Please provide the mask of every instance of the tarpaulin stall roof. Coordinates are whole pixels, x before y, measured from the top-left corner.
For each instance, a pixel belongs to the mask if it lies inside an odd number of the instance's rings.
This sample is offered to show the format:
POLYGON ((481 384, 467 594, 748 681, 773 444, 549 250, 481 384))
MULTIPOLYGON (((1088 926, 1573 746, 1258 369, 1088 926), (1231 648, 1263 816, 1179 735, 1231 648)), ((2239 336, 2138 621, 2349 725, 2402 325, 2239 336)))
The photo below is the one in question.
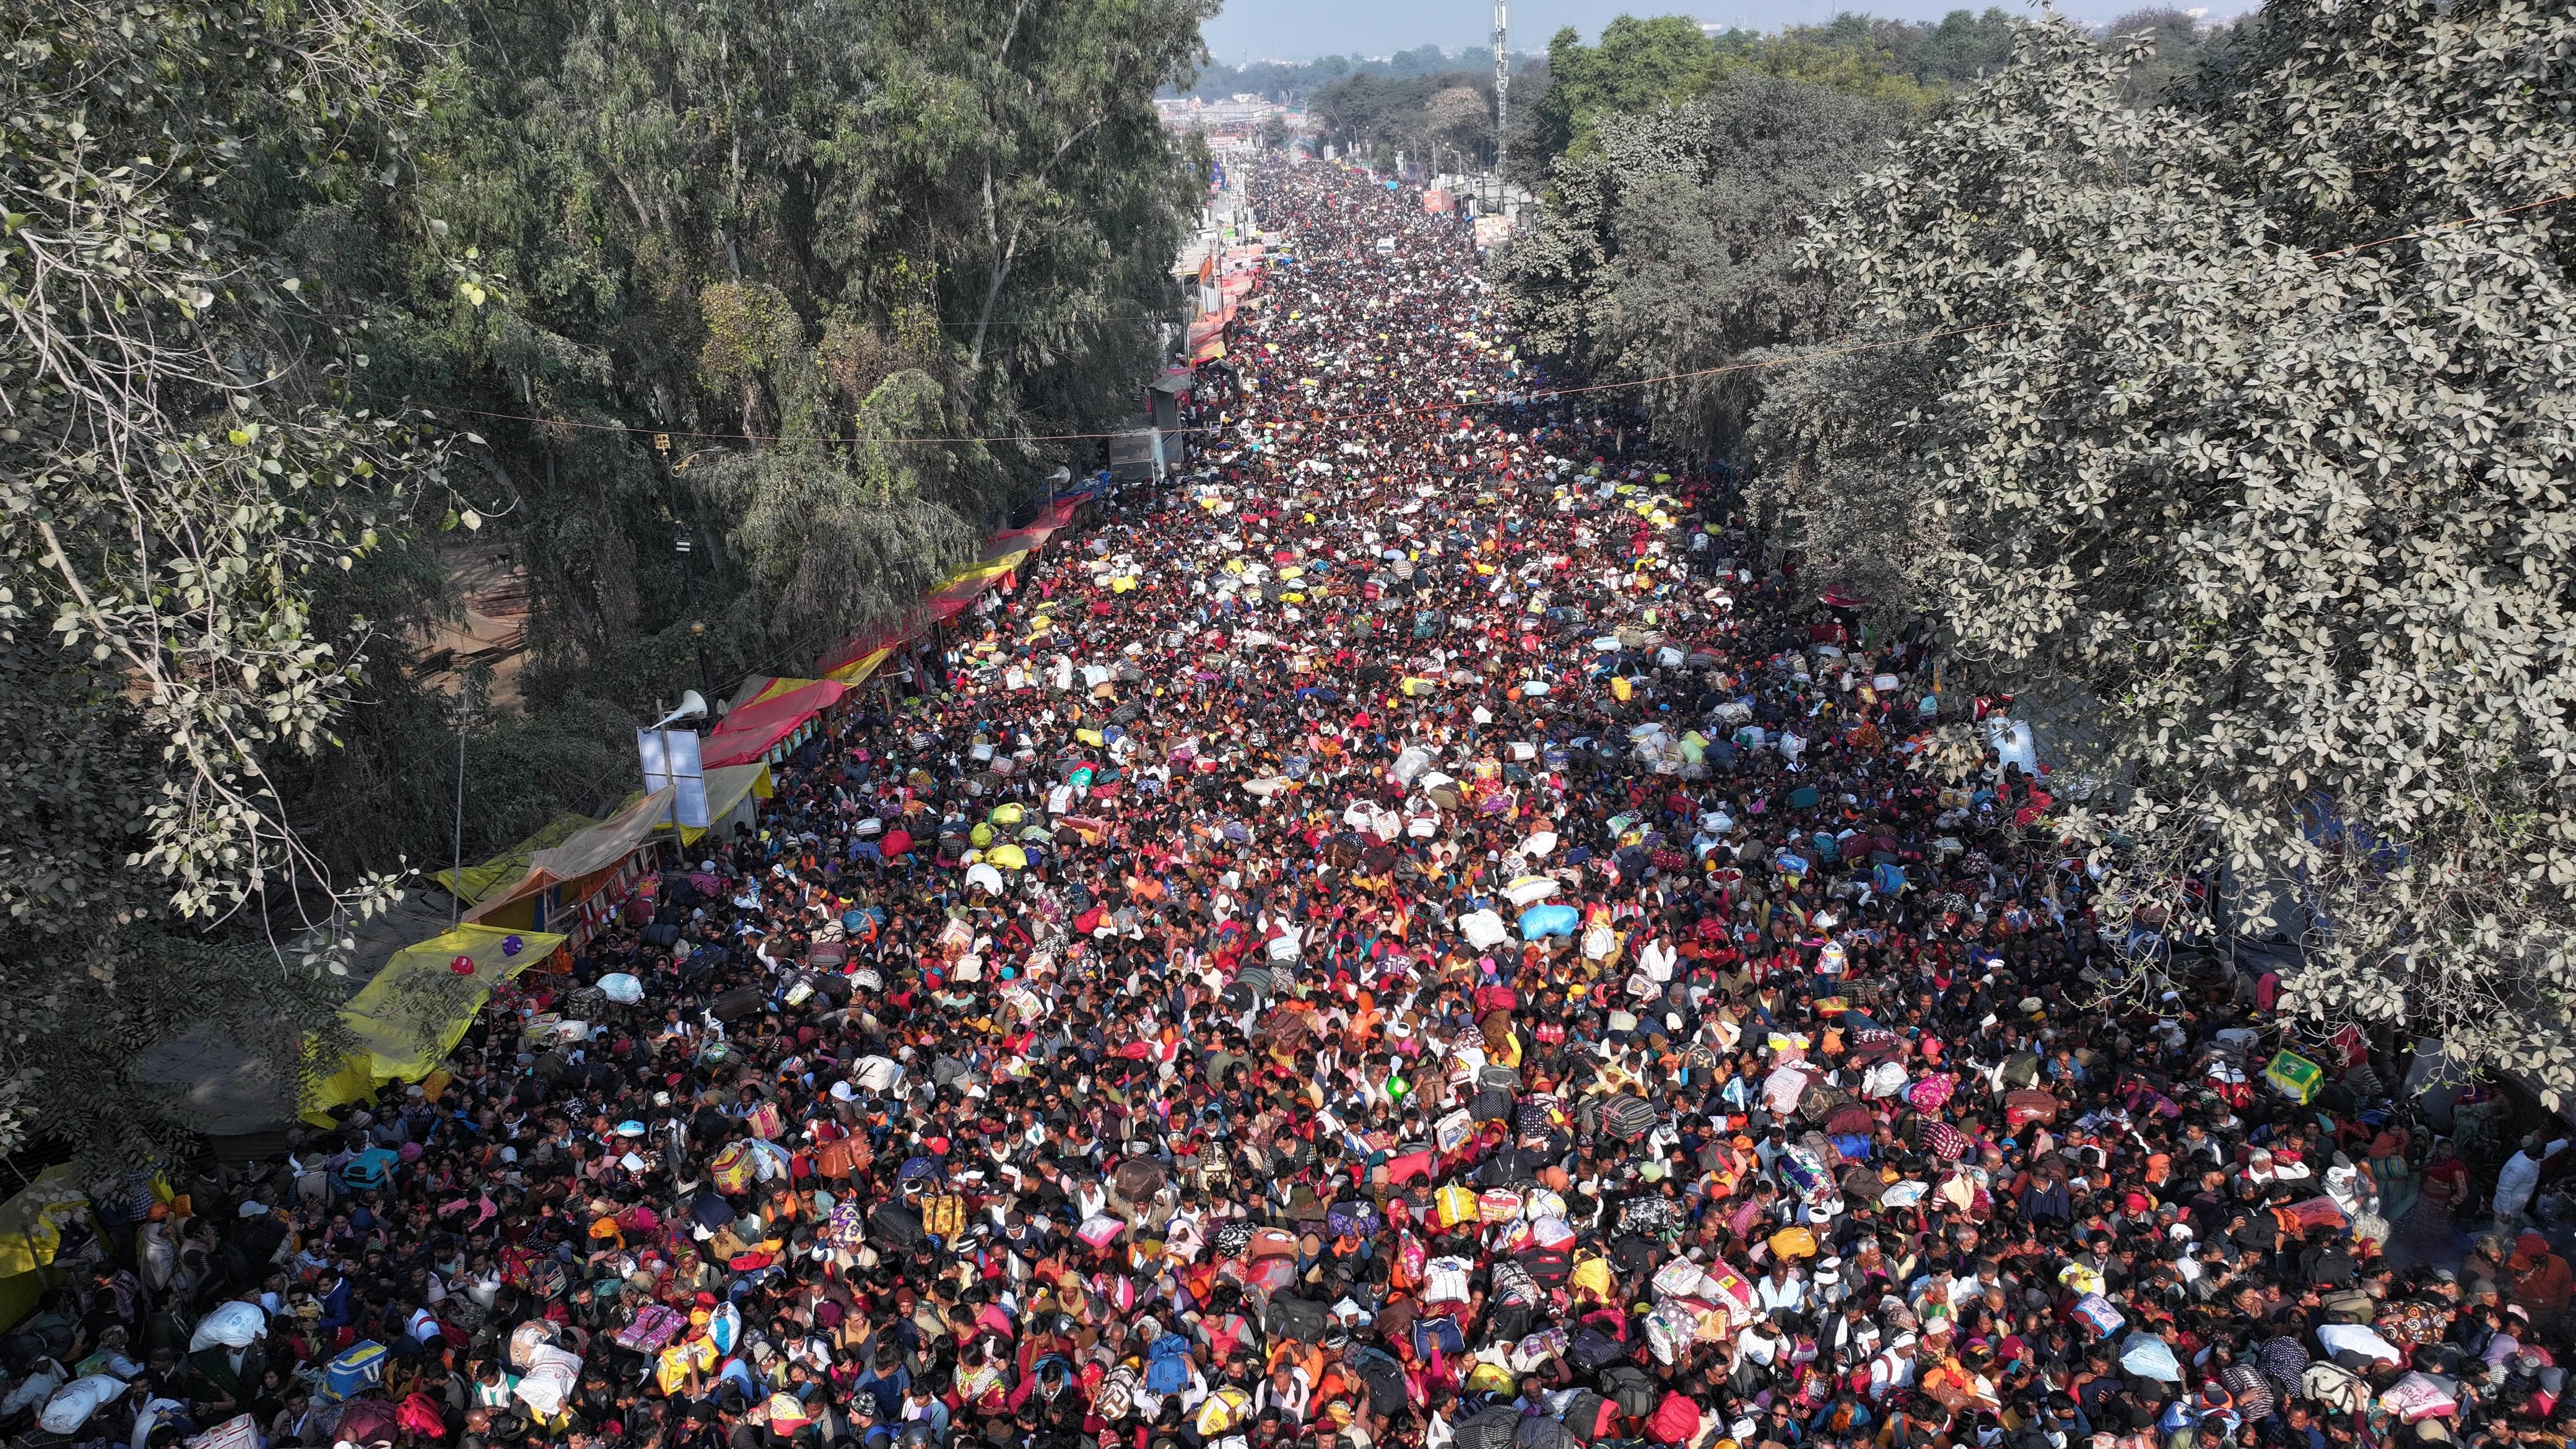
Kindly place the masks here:
POLYGON ((756 761, 818 712, 839 701, 849 687, 836 679, 822 679, 732 711, 705 740, 701 755, 706 768, 756 761))
POLYGON ((40 1171, 24 1190, 0 1204, 0 1279, 32 1272, 52 1262, 60 1248, 62 1225, 87 1210, 88 1200, 79 1182, 76 1164, 66 1163, 40 1171))
POLYGON ((80 1185, 76 1164, 62 1164, 39 1172, 23 1190, 0 1205, 0 1328, 18 1323, 39 1306, 50 1276, 40 1270, 53 1263, 61 1248, 63 1225, 88 1214, 90 1205, 80 1185))
POLYGON ((828 677, 845 685, 854 687, 866 681, 894 653, 895 645, 885 645, 860 654, 832 669, 828 677))
POLYGON ((339 1023, 357 1043, 347 1057, 316 1085, 306 1105, 306 1120, 329 1126, 329 1108, 369 1099, 387 1082, 423 1080, 453 1048, 498 987, 548 956, 567 939, 564 935, 467 924, 399 951, 339 1013, 339 1023), (457 969, 460 960, 471 964, 470 972, 457 969))
MULTIPOLYGON (((769 765, 763 761, 709 768, 703 774, 709 814, 709 829, 721 831, 730 823, 727 817, 740 810, 743 818, 750 818, 749 802, 772 798, 774 791, 769 765)), ((708 831, 684 826, 677 828, 682 843, 693 843, 708 831)), ((617 807, 621 812, 635 806, 644 797, 640 791, 631 793, 617 807)))
POLYGON ((579 879, 613 868, 651 841, 657 828, 670 818, 675 791, 669 786, 633 799, 604 822, 570 837, 558 846, 534 853, 525 874, 507 889, 492 894, 465 914, 470 922, 490 921, 504 910, 559 883, 579 879))
POLYGON ((985 542, 974 565, 942 582, 926 603, 856 635, 823 661, 826 678, 849 687, 865 681, 900 647, 936 623, 952 617, 982 589, 968 589, 961 600, 943 601, 942 596, 961 584, 997 578, 1044 544, 1052 534, 1068 525, 1082 504, 1094 495, 1088 488, 1064 493, 1048 501, 1029 525, 996 533, 985 542))
POLYGON ((591 817, 570 813, 559 816, 515 846, 479 864, 436 872, 432 877, 465 904, 473 905, 523 877, 535 852, 559 845, 578 832, 594 827, 601 822, 591 817))
POLYGON ((880 657, 898 648, 925 630, 932 623, 927 607, 916 606, 903 614, 873 626, 852 638, 825 661, 825 676, 846 683, 856 682, 847 676, 847 672, 873 655, 880 657))
MULTIPOLYGON (((729 828, 736 820, 751 821, 756 813, 756 801, 770 799, 774 792, 769 766, 763 762, 738 766, 726 766, 707 770, 705 782, 709 808, 709 829, 718 833, 720 839, 729 838, 729 828)), ((684 828, 681 832, 684 842, 692 842, 704 832, 684 828)))
POLYGON ((1185 337, 1185 347, 1191 362, 1204 362, 1224 357, 1224 329, 1235 313, 1230 303, 1223 310, 1200 319, 1190 324, 1185 337))
POLYGON ((674 792, 667 786, 640 797, 600 825, 566 840, 562 845, 536 853, 531 862, 532 873, 543 873, 557 880, 574 880, 613 867, 651 838, 652 832, 668 819, 674 792))
POLYGON ((767 680, 747 698, 740 701, 741 706, 777 697, 817 682, 812 678, 780 677, 767 680))
POLYGON ((979 596, 994 586, 1026 557, 1027 551, 1022 550, 992 561, 977 564, 955 575, 930 596, 929 604, 933 617, 943 622, 961 612, 979 596))

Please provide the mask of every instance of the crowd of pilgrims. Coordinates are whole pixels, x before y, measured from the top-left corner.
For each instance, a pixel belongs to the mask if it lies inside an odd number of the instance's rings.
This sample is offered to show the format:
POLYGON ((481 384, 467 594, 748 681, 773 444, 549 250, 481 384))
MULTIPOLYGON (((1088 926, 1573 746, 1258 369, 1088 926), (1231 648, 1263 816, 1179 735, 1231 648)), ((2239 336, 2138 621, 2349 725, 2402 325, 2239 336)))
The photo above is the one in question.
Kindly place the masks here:
MULTIPOLYGON (((1877 632, 1749 533, 1726 481, 1660 454, 1616 394, 1557 391, 1513 350, 1465 229, 1360 171, 1272 162, 1248 182, 1273 247, 1221 361, 1200 367, 1177 475, 1095 504, 940 648, 862 692, 776 775, 756 828, 704 838, 554 973, 520 977, 442 1069, 247 1169, 207 1167, 141 1212, 109 1205, 85 1266, 8 1338, 4 1427, 39 1443, 747 1449, 923 1449, 1568 1449, 1609 1444, 1726 1449, 2296 1449, 2438 1440, 2563 1449, 2574 1421, 2555 1402, 2570 1270, 2530 1219, 2563 1143, 2440 1139, 2392 1097, 2407 1063, 2358 1033, 2309 1044, 2321 1080, 2276 1088, 2271 976, 2175 970, 2171 991, 2108 994, 2128 968, 2095 927, 2092 875, 2050 833, 2051 783, 2004 721, 1984 764, 1953 778, 1919 766, 1925 732, 1992 703, 1942 695, 1924 631, 1877 632), (2382 1249, 2427 1227, 2443 1253, 2393 1268, 2382 1249)), ((2457 1121, 2497 1134, 2511 1104, 2471 1093, 2457 1121)))

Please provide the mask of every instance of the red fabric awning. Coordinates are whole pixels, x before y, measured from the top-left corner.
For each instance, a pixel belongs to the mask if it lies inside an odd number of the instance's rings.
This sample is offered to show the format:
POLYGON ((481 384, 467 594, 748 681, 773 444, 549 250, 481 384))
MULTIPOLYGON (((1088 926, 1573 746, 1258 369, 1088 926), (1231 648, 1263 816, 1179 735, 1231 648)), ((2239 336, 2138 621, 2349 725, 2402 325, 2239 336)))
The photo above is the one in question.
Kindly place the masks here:
POLYGON ((815 714, 840 700, 848 686, 834 680, 822 679, 788 692, 735 709, 706 738, 702 753, 703 767, 710 768, 754 762, 815 714))
POLYGON ((928 602, 932 616, 940 622, 945 622, 962 612, 982 594, 1010 576, 1010 570, 990 575, 967 579, 951 584, 931 595, 928 602))

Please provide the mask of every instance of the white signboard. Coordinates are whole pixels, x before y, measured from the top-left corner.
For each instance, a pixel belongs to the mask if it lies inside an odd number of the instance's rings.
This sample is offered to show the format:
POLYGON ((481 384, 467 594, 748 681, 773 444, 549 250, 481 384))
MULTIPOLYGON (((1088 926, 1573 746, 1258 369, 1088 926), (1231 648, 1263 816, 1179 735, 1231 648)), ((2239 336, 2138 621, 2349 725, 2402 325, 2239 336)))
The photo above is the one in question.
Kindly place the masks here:
POLYGON ((710 818, 702 764, 700 736, 691 730, 638 730, 637 735, 646 793, 675 786, 673 814, 677 825, 702 830, 709 826, 710 818))

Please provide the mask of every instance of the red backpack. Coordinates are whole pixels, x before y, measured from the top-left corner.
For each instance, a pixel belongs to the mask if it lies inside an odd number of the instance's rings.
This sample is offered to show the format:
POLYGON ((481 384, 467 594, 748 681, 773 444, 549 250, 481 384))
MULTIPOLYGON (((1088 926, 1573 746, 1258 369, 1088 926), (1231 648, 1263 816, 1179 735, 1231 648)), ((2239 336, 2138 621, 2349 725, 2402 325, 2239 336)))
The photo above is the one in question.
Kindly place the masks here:
POLYGON ((426 1393, 414 1392, 403 1400, 397 1411, 397 1422, 404 1432, 430 1439, 444 1439, 448 1432, 441 1406, 426 1393))
POLYGON ((1668 1391, 1646 1420, 1646 1435, 1656 1444, 1674 1446, 1686 1445, 1698 1432, 1701 1422, 1700 1410, 1695 1402, 1681 1393, 1668 1391))

